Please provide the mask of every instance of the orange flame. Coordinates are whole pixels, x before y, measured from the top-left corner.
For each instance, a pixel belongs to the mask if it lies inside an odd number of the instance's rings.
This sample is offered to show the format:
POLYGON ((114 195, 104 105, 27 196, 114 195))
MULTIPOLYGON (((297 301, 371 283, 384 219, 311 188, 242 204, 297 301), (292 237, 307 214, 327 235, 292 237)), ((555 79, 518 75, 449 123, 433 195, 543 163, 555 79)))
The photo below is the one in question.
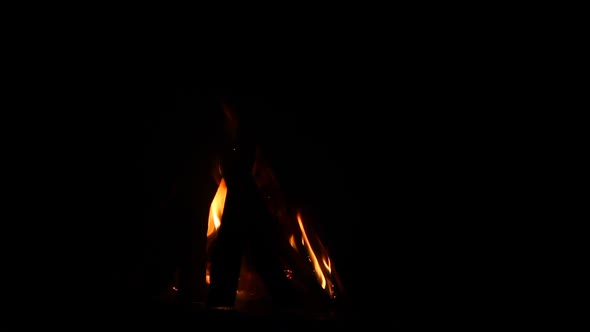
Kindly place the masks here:
POLYGON ((292 248, 295 248, 293 249, 297 250, 297 246, 295 242, 294 234, 292 234, 289 239, 289 242, 292 248))
MULTIPOLYGON (((222 177, 219 182, 218 188, 210 206, 208 221, 207 238, 212 239, 216 234, 220 226, 224 208, 225 201, 227 193, 227 187, 225 182, 222 177)), ((206 284, 209 285, 210 283, 210 274, 209 263, 206 269, 206 284)))
MULTIPOLYGON (((327 252, 315 234, 311 234, 314 239, 314 244, 319 246, 318 254, 313 250, 311 242, 303 224, 300 212, 297 212, 297 219, 301 233, 301 242, 308 254, 309 259, 313 266, 313 270, 321 287, 328 292, 330 296, 334 297, 332 274, 332 264, 327 252)), ((215 195, 211 203, 210 208, 208 222, 207 237, 213 239, 221 225, 221 221, 224 209, 225 201, 227 193, 227 187, 224 179, 221 178, 215 195)), ((294 233, 289 238, 289 244, 298 252, 298 248, 294 233)), ((206 283, 210 285, 210 275, 209 266, 207 266, 206 277, 206 283)))
POLYGON ((322 259, 322 260, 324 264, 324 265, 330 274, 331 272, 331 263, 329 257, 324 256, 322 259))
POLYGON ((223 212, 227 191, 226 183, 222 177, 220 183, 215 196, 211 204, 210 209, 208 221, 207 237, 209 237, 215 233, 219 228, 221 224, 221 219, 223 212))
MULTIPOLYGON (((328 282, 324 274, 314 251, 312 247, 302 222, 300 213, 298 213, 297 218, 302 234, 302 241, 306 247, 308 251, 309 256, 314 267, 314 271, 322 288, 326 289, 328 282)), ((323 256, 324 265, 326 258, 329 263, 329 258, 323 256)), ((328 290, 331 295, 331 290, 329 287, 328 290)))

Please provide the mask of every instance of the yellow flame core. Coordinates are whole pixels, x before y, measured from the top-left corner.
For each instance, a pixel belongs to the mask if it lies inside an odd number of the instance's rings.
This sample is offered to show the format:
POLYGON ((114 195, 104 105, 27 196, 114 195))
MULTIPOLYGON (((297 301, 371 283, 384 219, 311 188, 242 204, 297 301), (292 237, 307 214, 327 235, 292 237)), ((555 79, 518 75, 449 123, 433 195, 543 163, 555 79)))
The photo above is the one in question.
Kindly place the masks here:
POLYGON ((220 183, 215 196, 212 202, 210 207, 210 211, 208 221, 207 237, 208 237, 215 233, 219 228, 221 224, 221 219, 223 212, 227 191, 226 183, 222 177, 220 183))
POLYGON ((309 240, 306 233, 302 222, 300 213, 298 213, 297 218, 302 234, 303 242, 306 246, 309 255, 314 267, 314 270, 323 289, 326 289, 326 279, 322 271, 322 269, 314 252, 312 248, 309 240))

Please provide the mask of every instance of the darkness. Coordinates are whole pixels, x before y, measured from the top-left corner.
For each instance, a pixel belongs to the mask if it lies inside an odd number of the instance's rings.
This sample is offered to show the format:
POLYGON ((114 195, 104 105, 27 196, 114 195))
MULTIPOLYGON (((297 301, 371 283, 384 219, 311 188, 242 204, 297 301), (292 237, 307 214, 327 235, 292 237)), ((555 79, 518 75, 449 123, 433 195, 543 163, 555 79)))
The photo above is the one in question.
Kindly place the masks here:
POLYGON ((288 203, 309 215, 329 250, 350 298, 362 290, 362 280, 357 280, 355 275, 359 262, 355 253, 355 238, 370 236, 371 230, 359 197, 375 195, 363 187, 363 183, 374 181, 368 153, 363 151, 363 139, 358 140, 359 116, 348 100, 337 99, 326 90, 283 88, 234 82, 228 86, 200 86, 190 83, 185 84, 148 86, 140 85, 104 91, 93 126, 104 127, 96 150, 90 156, 95 177, 88 183, 98 188, 92 197, 97 200, 96 227, 89 230, 93 237, 104 238, 104 244, 95 248, 98 263, 89 273, 98 273, 100 285, 90 291, 96 299, 116 299, 109 307, 116 312, 120 308, 146 308, 162 286, 171 280, 171 273, 182 264, 182 256, 190 252, 190 222, 196 218, 206 218, 207 214, 195 215, 195 211, 206 212, 217 187, 212 176, 216 154, 224 140, 222 101, 228 104, 256 129, 256 137, 278 178, 288 203), (109 110, 110 103, 118 105, 109 110))
POLYGON ((503 121, 494 95, 499 92, 494 83, 481 84, 475 77, 489 75, 489 69, 482 70, 475 64, 460 72, 456 60, 440 57, 430 62, 427 49, 408 50, 393 61, 382 59, 363 60, 351 67, 337 66, 329 55, 315 61, 315 66, 298 65, 264 68, 236 63, 237 70, 199 72, 185 67, 180 78, 165 75, 154 78, 140 70, 142 76, 113 75, 105 84, 78 87, 68 93, 76 94, 74 104, 81 112, 73 117, 77 134, 67 140, 90 137, 90 143, 80 143, 67 170, 76 174, 75 204, 71 208, 77 221, 68 231, 78 233, 67 252, 75 256, 80 247, 85 252, 67 262, 67 283, 79 284, 75 296, 89 307, 76 308, 105 315, 122 312, 149 313, 150 299, 188 250, 188 221, 197 217, 190 207, 205 212, 216 187, 211 177, 212 157, 223 139, 220 101, 228 102, 257 128, 257 135, 291 203, 308 211, 331 252, 352 303, 351 319, 384 319, 393 323, 431 321, 441 316, 456 317, 464 313, 455 310, 489 295, 496 285, 478 283, 489 271, 478 265, 487 255, 476 250, 494 229, 492 221, 499 217, 495 207, 505 200, 491 189, 501 184, 506 161, 497 157, 495 124, 503 121))
POLYGON ((424 126, 432 126, 419 114, 410 116, 387 110, 380 92, 366 91, 357 86, 336 85, 337 80, 330 79, 330 89, 315 87, 310 81, 309 88, 256 86, 236 84, 230 87, 206 88, 187 86, 158 86, 124 91, 123 100, 132 100, 133 116, 113 118, 117 139, 104 160, 114 192, 108 196, 109 212, 130 214, 107 217, 105 232, 115 232, 109 235, 109 247, 110 293, 128 306, 143 306, 171 277, 171 272, 181 261, 180 257, 190 251, 187 225, 194 216, 192 208, 201 202, 201 211, 206 211, 216 189, 211 174, 213 158, 223 139, 221 100, 228 102, 256 127, 259 140, 277 175, 289 202, 308 212, 326 242, 348 293, 359 311, 365 310, 373 295, 392 293, 380 287, 393 287, 402 252, 396 252, 399 244, 399 219, 421 214, 419 203, 412 201, 425 194, 420 192, 426 178, 432 177, 421 151, 413 151, 413 147, 423 139, 424 126), (391 252, 391 256, 383 256, 385 252, 391 252))

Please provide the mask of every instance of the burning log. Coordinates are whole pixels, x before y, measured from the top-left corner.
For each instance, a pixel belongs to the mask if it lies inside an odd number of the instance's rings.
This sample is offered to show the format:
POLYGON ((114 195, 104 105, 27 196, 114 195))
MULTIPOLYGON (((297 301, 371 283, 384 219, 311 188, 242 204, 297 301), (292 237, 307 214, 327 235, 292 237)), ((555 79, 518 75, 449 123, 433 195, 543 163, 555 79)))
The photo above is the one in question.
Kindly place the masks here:
MULTIPOLYGON (((206 275, 206 255, 205 248, 207 240, 206 235, 207 224, 204 222, 192 222, 187 235, 191 237, 187 242, 190 247, 186 250, 188 254, 186 258, 181 261, 179 279, 179 298, 181 303, 188 305, 195 303, 203 303, 206 297, 206 285, 205 281, 206 275)), ((195 215, 197 220, 202 221, 207 220, 206 217, 207 208, 200 202, 206 202, 206 199, 199 199, 195 211, 189 214, 191 216, 195 215)))
POLYGON ((242 257, 244 255, 263 280, 274 302, 283 303, 292 302, 295 294, 285 275, 284 268, 279 255, 280 242, 281 238, 277 223, 268 212, 261 195, 251 174, 253 162, 254 150, 243 147, 232 149, 222 168, 227 188, 227 193, 221 225, 211 251, 210 286, 208 301, 208 307, 231 307, 235 302, 242 257))
POLYGON ((218 231, 217 237, 211 250, 210 267, 210 280, 209 293, 207 302, 209 307, 230 307, 234 304, 236 295, 243 251, 243 233, 245 224, 241 214, 240 192, 230 187, 227 194, 222 224, 218 231))
MULTIPOLYGON (((226 173, 228 190, 221 224, 211 249, 210 286, 208 307, 232 307, 236 300, 242 262, 241 257, 245 256, 245 261, 261 278, 275 308, 294 306, 309 308, 326 307, 330 298, 325 290, 326 282, 318 283, 316 271, 311 269, 309 264, 291 248, 279 221, 270 213, 264 202, 263 196, 259 191, 251 177, 235 174, 231 175, 226 173)), ((321 262, 310 251, 304 255, 311 263, 312 258, 319 272, 321 262)), ((310 247, 309 241, 306 237, 305 244, 310 247)), ((301 248, 302 252, 307 249, 301 248)))
MULTIPOLYGON (((260 167, 259 163, 260 159, 252 136, 243 125, 238 128, 232 123, 230 141, 221 162, 222 178, 219 182, 219 188, 211 206, 207 235, 211 241, 208 250, 210 264, 207 306, 211 308, 226 307, 233 307, 236 301, 240 279, 242 284, 251 284, 252 273, 242 270, 242 257, 250 268, 253 268, 262 281, 275 309, 295 306, 304 309, 325 308, 334 296, 334 280, 331 273, 332 266, 326 251, 314 235, 309 235, 304 228, 300 215, 297 216, 297 222, 293 223, 281 200, 270 201, 269 191, 279 192, 274 186, 272 173, 267 173, 269 177, 260 177, 264 172, 264 166, 260 167), (295 244, 295 233, 299 244, 295 244)), ((230 119, 234 114, 226 113, 230 119)))

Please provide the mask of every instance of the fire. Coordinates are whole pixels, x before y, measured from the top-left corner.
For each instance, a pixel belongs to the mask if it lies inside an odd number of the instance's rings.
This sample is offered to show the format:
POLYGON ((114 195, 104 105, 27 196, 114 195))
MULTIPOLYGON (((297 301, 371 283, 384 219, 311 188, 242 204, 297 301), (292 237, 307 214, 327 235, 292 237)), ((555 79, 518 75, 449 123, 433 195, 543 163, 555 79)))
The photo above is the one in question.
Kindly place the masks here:
MULTIPOLYGON (((320 285, 331 297, 335 297, 332 271, 333 267, 330 258, 318 237, 313 232, 308 235, 305 229, 300 212, 298 212, 296 218, 298 222, 301 233, 301 242, 302 250, 306 251, 309 262, 312 264, 314 272, 320 285), (309 240, 312 236, 312 241, 309 240)), ((211 203, 208 220, 207 237, 210 241, 214 239, 221 224, 227 192, 227 186, 225 180, 220 176, 218 189, 211 203)), ((289 238, 289 245, 296 251, 302 253, 299 248, 297 234, 291 234, 289 238)), ((208 286, 210 283, 210 266, 207 264, 205 281, 208 286)), ((293 278, 292 271, 287 269, 285 271, 287 279, 293 278)))
MULTIPOLYGON (((312 247, 302 222, 300 213, 298 213, 297 218, 302 235, 302 242, 306 248, 312 264, 313 264, 314 271, 322 288, 328 291, 329 294, 332 295, 331 282, 325 275, 316 255, 312 247), (326 289, 327 285, 329 287, 326 289)), ((330 278, 331 270, 331 266, 329 257, 325 254, 322 254, 322 260, 327 270, 327 274, 330 278)))
MULTIPOLYGON (((211 239, 215 235, 221 224, 221 220, 223 213, 225 201, 227 193, 227 187, 225 182, 222 177, 219 182, 219 186, 210 206, 208 221, 207 237, 211 239)), ((206 284, 209 285, 210 283, 210 274, 209 265, 207 265, 206 274, 206 284)))
POLYGON ((219 228, 221 224, 221 219, 223 212, 227 191, 227 187, 225 182, 223 178, 220 181, 216 194, 211 204, 210 209, 208 221, 207 237, 209 237, 216 232, 219 228))
POLYGON ((325 257, 325 255, 322 259, 322 260, 324 264, 324 265, 330 274, 331 272, 331 263, 329 257, 325 257), (327 263, 326 261, 327 259, 327 263))
MULTIPOLYGON (((301 239, 298 238, 299 234, 291 234, 288 240, 290 245, 297 253, 296 258, 300 259, 304 258, 312 264, 313 270, 321 287, 328 293, 330 297, 335 298, 334 291, 334 281, 339 281, 335 268, 332 276, 333 266, 326 250, 314 232, 307 234, 299 211, 296 217, 301 233, 301 239)), ((257 149, 252 174, 260 191, 266 198, 266 204, 269 211, 281 221, 285 221, 285 205, 281 198, 280 192, 272 171, 260 156, 259 150, 257 149)), ((213 176, 219 185, 210 206, 207 231, 207 251, 211 248, 221 224, 228 189, 222 173, 221 164, 218 164, 213 176)), ((255 275, 243 261, 242 263, 237 293, 238 298, 255 294, 246 293, 251 289, 255 275)), ((233 143, 238 139, 238 130, 237 117, 226 104, 222 104, 225 115, 226 129, 233 143)), ((297 278, 299 274, 285 266, 284 272, 287 279, 294 279, 298 282, 297 278)), ((206 266, 205 281, 208 286, 211 282, 210 264, 209 260, 206 266)), ((313 274, 301 273, 306 282, 309 275, 313 280, 313 274)), ((288 218, 291 228, 294 219, 288 218)), ((299 261, 298 263, 307 263, 299 261)))
POLYGON ((295 242, 294 234, 292 234, 289 239, 289 242, 292 247, 296 250, 297 250, 297 246, 295 242))

